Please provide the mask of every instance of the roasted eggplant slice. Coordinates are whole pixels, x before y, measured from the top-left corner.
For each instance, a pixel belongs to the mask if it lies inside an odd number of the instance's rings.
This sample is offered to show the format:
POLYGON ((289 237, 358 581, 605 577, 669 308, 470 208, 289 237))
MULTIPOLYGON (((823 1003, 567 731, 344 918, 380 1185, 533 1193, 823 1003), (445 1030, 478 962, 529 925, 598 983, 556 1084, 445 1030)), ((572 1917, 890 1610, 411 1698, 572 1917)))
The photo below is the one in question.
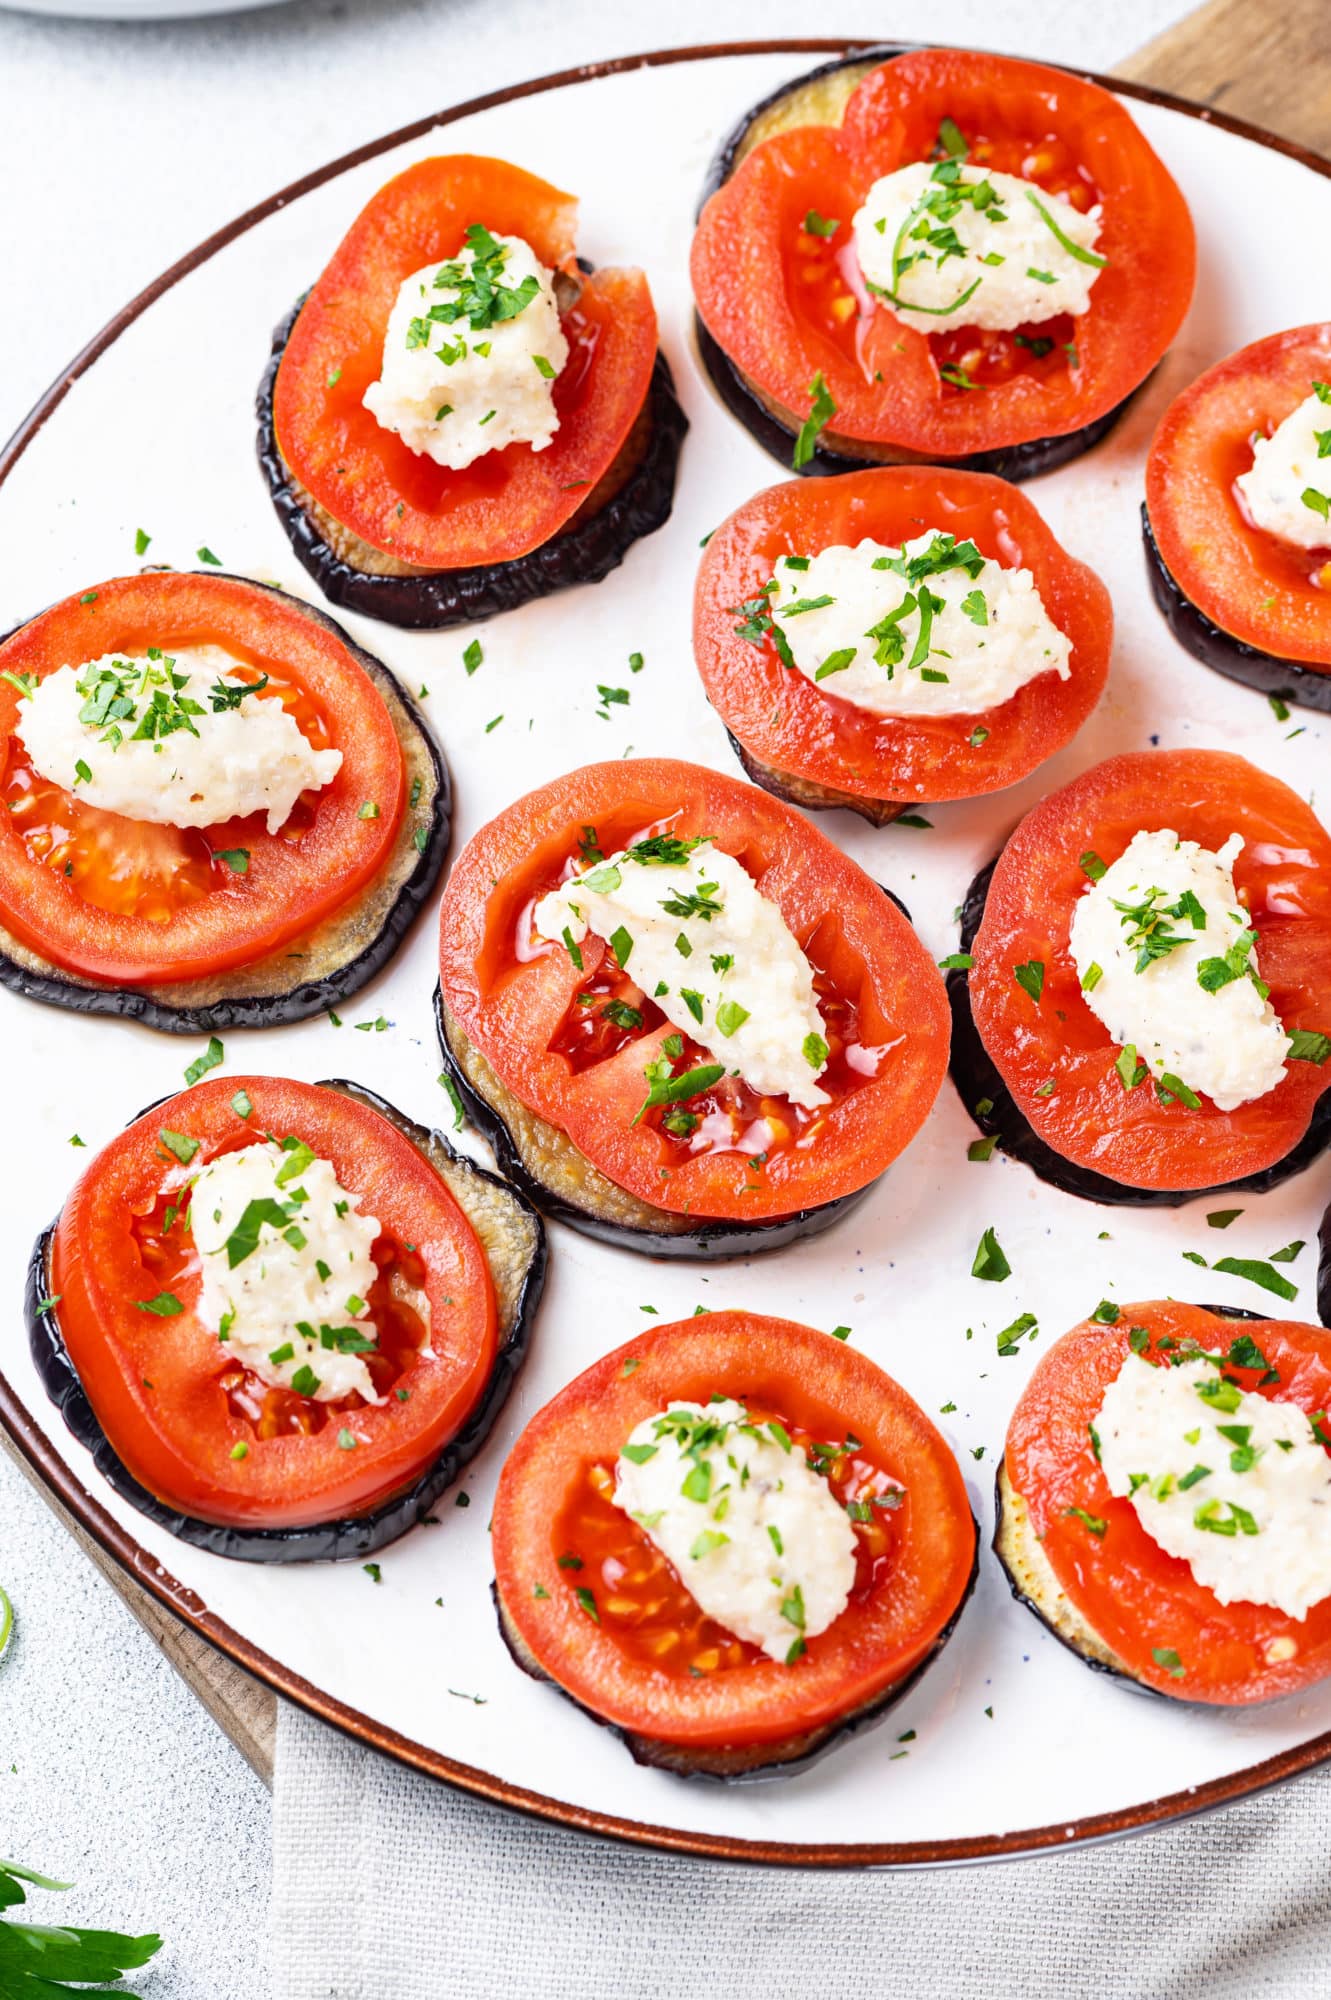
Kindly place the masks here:
MULTIPOLYGON (((1196 1200, 1228 1193, 1265 1193, 1305 1170, 1331 1143, 1331 1092, 1322 1094, 1304 1137, 1285 1157, 1261 1172, 1213 1188, 1149 1189, 1124 1185, 1064 1157, 1039 1137, 1016 1105, 1011 1092, 981 1040, 971 1009, 967 971, 953 968, 946 980, 952 1016, 950 1071, 962 1104, 983 1135, 996 1141, 1003 1152, 1027 1166, 1042 1180, 1063 1192, 1103 1204, 1137 1207, 1179 1207, 1196 1200)), ((960 951, 968 952, 979 928, 995 863, 990 863, 973 881, 961 906, 960 951)))
POLYGON ((680 450, 688 427, 665 355, 657 355, 646 400, 617 457, 563 530, 525 556, 488 565, 442 570, 417 569, 371 546, 341 524, 305 490, 282 457, 273 424, 273 397, 278 369, 302 299, 274 332, 271 356, 256 398, 258 456, 277 512, 296 557, 330 602, 404 629, 442 629, 487 619, 568 587, 599 582, 621 564, 632 544, 661 528, 670 517, 680 450))
POLYGON ((1045 1351, 1017 1405, 996 1479, 996 1517, 993 1545, 1014 1596, 1075 1656, 1138 1692, 1197 1705, 1239 1707, 1293 1693, 1324 1678, 1331 1653, 1331 1605, 1315 1604, 1297 1621, 1270 1603, 1220 1599, 1153 1538, 1128 1501, 1109 1489, 1100 1467, 1095 1420, 1106 1392, 1134 1351, 1167 1370, 1185 1348, 1223 1357, 1224 1383, 1309 1406, 1331 1381, 1331 1351, 1321 1330, 1241 1309, 1168 1300, 1125 1306, 1114 1323, 1084 1322, 1045 1351), (1251 1335, 1223 1335, 1216 1322, 1252 1328, 1251 1335))
MULTIPOLYGON (((877 464, 936 463, 1023 480, 1070 462, 1106 436, 1149 378, 1185 312, 1192 285, 1192 230, 1182 197, 1121 104, 1097 84, 1044 67, 970 52, 885 44, 830 60, 766 98, 744 115, 715 154, 704 184, 694 251, 695 331, 701 364, 726 407, 773 457, 807 475, 826 476, 877 464), (964 147, 982 139, 988 166, 1023 175, 1030 131, 1050 132, 1050 144, 1094 179, 1105 217, 1100 247, 1118 276, 1091 307, 1108 337, 1093 362, 1078 350, 1073 319, 997 336, 940 325, 929 366, 919 332, 897 321, 898 337, 910 343, 911 389, 886 423, 883 405, 896 386, 886 345, 864 364, 862 292, 836 261, 865 190, 880 174, 927 157, 937 161, 942 131, 964 147), (788 265, 783 311, 767 315, 752 273, 788 265), (1004 383, 1013 371, 1029 376, 1025 409, 999 408, 1004 383), (817 422, 816 388, 832 406, 810 449, 807 420, 817 422), (1032 402, 1045 414, 1047 434, 1025 436, 1032 402), (887 384, 871 402, 863 388, 875 360, 874 381, 887 384), (1134 197, 1150 211, 1145 231, 1134 224, 1134 197), (730 281, 740 257, 748 301, 730 281), (748 166, 756 149, 770 141, 778 152, 748 166)), ((1054 194, 1067 190, 1063 166, 1038 176, 1054 194)))
POLYGON ((293 1562, 352 1559, 374 1553, 416 1526, 484 1445, 523 1362, 544 1283, 548 1252, 541 1218, 519 1191, 456 1151, 443 1134, 419 1125, 364 1086, 334 1078, 318 1087, 339 1092, 380 1115, 406 1137, 445 1184, 479 1240, 494 1288, 498 1317, 498 1348, 488 1383, 461 1429, 424 1473, 373 1511, 307 1526, 272 1528, 226 1525, 195 1518, 164 1503, 138 1482, 113 1449, 71 1360, 62 1331, 59 1298, 54 1297, 50 1261, 55 1224, 43 1231, 34 1248, 27 1274, 25 1309, 32 1358, 44 1386, 77 1441, 89 1451, 99 1472, 122 1498, 176 1537, 212 1553, 250 1562, 293 1562))
POLYGON ((1271 697, 1292 701, 1317 711, 1331 712, 1331 669, 1320 669, 1262 650, 1216 626, 1184 592, 1167 567, 1154 536, 1146 504, 1142 505, 1142 526, 1149 584, 1155 601, 1175 639, 1197 660, 1218 673, 1271 697))
MULTIPOLYGON (((0 983, 27 998, 67 1008, 76 1013, 118 1015, 168 1033, 185 1034, 284 1025, 321 1012, 359 991, 391 959, 440 877, 451 831, 451 787, 448 770, 416 706, 381 662, 358 646, 333 618, 277 589, 218 572, 125 579, 94 594, 112 618, 119 594, 126 596, 126 616, 142 617, 135 593, 163 589, 163 616, 169 621, 179 592, 193 583, 200 594, 238 585, 245 598, 329 634, 371 682, 401 754, 404 809, 385 864, 346 902, 268 955, 192 978, 99 978, 58 963, 0 923, 0 983)), ((104 646, 104 637, 91 636, 86 644, 104 646)), ((28 627, 19 627, 9 640, 21 639, 28 627)))
MULTIPOLYGON (((621 1738, 637 1762, 684 1776, 737 1779, 789 1772, 881 1714, 916 1682, 947 1641, 975 1583, 978 1536, 962 1475, 948 1444, 908 1393, 853 1348, 798 1323, 743 1311, 724 1310, 647 1331, 595 1363, 530 1420, 501 1471, 492 1520, 496 1607, 503 1636, 516 1663, 621 1738), (776 1448, 807 1455, 798 1476, 827 1480, 815 1504, 846 1507, 855 1584, 842 1610, 803 1639, 782 1634, 775 1654, 747 1641, 712 1614, 649 1531, 662 1516, 629 1515, 612 1500, 618 1461, 636 1427, 682 1403, 703 1407, 732 1396, 752 1418, 741 1426, 782 1473, 795 1460, 775 1459, 776 1448), (882 1515, 850 1497, 877 1492, 882 1515), (829 1431, 845 1445, 817 1445, 829 1431)), ((732 1535, 758 1534, 767 1568, 793 1560, 789 1543, 731 1512, 732 1535)), ((779 1593, 816 1580, 787 1569, 772 1581, 779 1593)))

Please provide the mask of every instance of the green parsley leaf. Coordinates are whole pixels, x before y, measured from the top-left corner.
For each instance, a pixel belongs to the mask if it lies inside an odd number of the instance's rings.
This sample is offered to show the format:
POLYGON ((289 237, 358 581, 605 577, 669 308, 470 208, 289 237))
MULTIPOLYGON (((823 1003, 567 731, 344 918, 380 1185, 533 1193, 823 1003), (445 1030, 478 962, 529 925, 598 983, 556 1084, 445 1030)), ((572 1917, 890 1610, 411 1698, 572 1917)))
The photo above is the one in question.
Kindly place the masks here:
POLYGON ((1299 1288, 1274 1269, 1271 1263, 1261 1260, 1227 1257, 1218 1260, 1211 1266, 1214 1271, 1242 1278, 1287 1301, 1295 1300, 1299 1288))
POLYGON ((188 1165, 200 1149, 200 1141, 186 1134, 163 1127, 158 1134, 161 1145, 183 1165, 188 1165))
POLYGON ((173 1317, 182 1314, 184 1310, 183 1304, 173 1292, 161 1291, 153 1299, 134 1302, 137 1309, 161 1317, 173 1317))
POLYGON ((205 1075, 224 1062, 224 1049, 222 1041, 214 1035, 210 1039, 205 1052, 188 1065, 184 1072, 186 1084, 192 1086, 205 1075))
POLYGON ((815 373, 808 392, 811 398, 810 412, 801 427, 796 440, 792 461, 793 470, 799 471, 813 459, 818 438, 836 411, 837 406, 829 393, 821 371, 815 373))
POLYGON ((1000 1282, 1011 1276, 1011 1266, 996 1237, 992 1226, 983 1230, 973 1261, 971 1275, 976 1278, 989 1281, 1000 1282))
POLYGON ((1043 962, 1038 960, 1030 960, 1014 967, 1014 976, 1018 984, 1037 1005, 1041 1002, 1045 975, 1045 967, 1043 962))

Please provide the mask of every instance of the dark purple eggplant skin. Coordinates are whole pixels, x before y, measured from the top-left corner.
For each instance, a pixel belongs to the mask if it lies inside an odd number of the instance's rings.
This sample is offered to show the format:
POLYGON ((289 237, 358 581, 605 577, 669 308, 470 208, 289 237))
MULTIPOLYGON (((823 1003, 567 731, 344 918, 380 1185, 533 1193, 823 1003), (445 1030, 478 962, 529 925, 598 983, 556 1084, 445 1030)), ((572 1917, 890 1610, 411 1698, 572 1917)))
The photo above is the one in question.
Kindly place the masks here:
MULTIPOLYGON (((1288 1154, 1261 1172, 1215 1187, 1180 1190, 1141 1189, 1123 1185, 1065 1158, 1039 1137, 1014 1102, 1007 1085, 981 1040, 970 1005, 967 971, 954 968, 946 979, 952 1018, 951 1077, 965 1108, 984 1136, 994 1138, 1003 1152, 1026 1165, 1041 1179, 1065 1193, 1105 1205, 1136 1207, 1181 1207, 1198 1200, 1236 1193, 1264 1194, 1311 1166, 1331 1142, 1331 1089, 1319 1099, 1306 1134, 1288 1154), (992 1108, 982 1113, 976 1107, 987 1099, 992 1108)), ((981 920, 995 863, 990 863, 973 881, 962 904, 960 950, 969 952, 981 920)))
MULTIPOLYGON (((452 786, 448 768, 418 706, 383 663, 360 647, 336 621, 312 605, 300 604, 301 611, 332 632, 370 676, 388 678, 428 750, 434 768, 435 791, 426 838, 418 862, 399 893, 382 928, 368 947, 335 971, 318 980, 301 982, 282 995, 258 997, 235 996, 203 1007, 175 1006, 134 988, 88 987, 63 978, 56 972, 36 973, 0 952, 0 984, 24 998, 83 1015, 107 1015, 135 1021, 158 1031, 181 1035, 211 1034, 236 1029, 284 1026, 309 1018, 353 996, 383 969, 396 952, 437 883, 447 857, 452 827, 452 786)), ((290 606, 291 596, 246 577, 210 571, 272 594, 290 606)))
POLYGON ((47 1294, 48 1251, 55 1224, 40 1232, 29 1261, 24 1302, 31 1356, 42 1384, 78 1443, 88 1450, 96 1467, 116 1493, 152 1521, 186 1543, 231 1559, 264 1564, 363 1559, 390 1544, 420 1522, 485 1444, 525 1359, 546 1276, 548 1248, 542 1219, 521 1192, 455 1150, 443 1133, 418 1126, 377 1094, 344 1079, 328 1079, 319 1087, 340 1089, 370 1105, 398 1125, 440 1146, 453 1162, 481 1181, 502 1190, 534 1228, 535 1247, 510 1324, 501 1330, 502 1341, 486 1391, 464 1427, 413 1485, 370 1513, 302 1527, 274 1529, 242 1528, 202 1521, 171 1508, 139 1484, 114 1451, 93 1410, 62 1339, 57 1306, 39 1310, 47 1294))
POLYGON ((1147 507, 1143 502, 1141 513, 1148 577, 1154 600, 1176 640, 1194 657, 1212 670, 1270 697, 1280 698, 1322 713, 1331 713, 1331 661, 1322 672, 1304 663, 1263 652, 1217 627, 1192 601, 1170 573, 1153 534, 1147 507))
POLYGON ((1322 1324, 1331 1327, 1331 1207, 1327 1208, 1321 1223, 1318 1237, 1319 1259, 1317 1281, 1317 1309, 1322 1324))
MULTIPOLYGON (((1005 1453, 999 1460, 995 1473, 994 1497, 995 1521, 991 1547, 1014 1600, 1034 1616, 1046 1632, 1085 1666, 1131 1692, 1174 1705, 1190 1706, 1203 1711, 1212 1705, 1204 1703, 1188 1703, 1186 1697, 1165 1695, 1160 1689, 1104 1661, 1085 1654, 1045 1617, 1042 1607, 1022 1590, 1005 1563, 999 1546, 1004 1522, 1004 1508, 1002 1498, 1002 1476, 1005 1465, 1005 1453)), ((1220 1319, 1261 1323, 1267 1316, 1247 1309, 1209 1304, 1198 1307, 1220 1319)))
MULTIPOLYGON (((722 402, 764 450, 787 469, 817 478, 880 465, 882 460, 851 455, 816 446, 810 462, 796 469, 791 464, 798 425, 788 428, 776 420, 754 396, 728 357, 695 313, 695 336, 702 365, 722 402)), ((990 473, 1016 483, 1049 472, 1078 458, 1108 435, 1146 382, 1096 421, 1074 432, 936 461, 939 465, 990 473)), ((750 107, 727 135, 708 166, 696 214, 733 173, 738 153, 755 119, 816 78, 853 66, 875 66, 925 45, 917 43, 886 43, 848 53, 806 71, 750 107)))
POLYGON ((434 1000, 435 1021, 443 1064, 469 1118, 489 1143, 505 1179, 550 1220, 556 1220, 592 1239, 653 1258, 695 1261, 723 1261, 775 1250, 822 1233, 864 1202, 876 1182, 833 1201, 765 1222, 743 1224, 728 1220, 702 1221, 695 1230, 667 1235, 610 1222, 573 1205, 530 1173, 521 1158, 501 1117, 475 1090, 452 1052, 444 1028, 441 991, 436 985, 434 1000))
MULTIPOLYGON (((651 1741, 614 1723, 584 1705, 557 1681, 522 1657, 514 1645, 501 1612, 497 1582, 490 1584, 501 1639, 515 1665, 531 1679, 553 1688, 579 1712, 620 1740, 638 1765, 667 1770, 672 1777, 706 1785, 741 1786, 766 1783, 807 1770, 852 1737, 875 1726, 918 1683, 948 1643, 974 1591, 979 1572, 981 1537, 973 1514, 975 1551, 969 1576, 955 1610, 928 1653, 904 1679, 885 1690, 878 1700, 829 1727, 827 1734, 805 1755, 774 1761, 731 1774, 700 1770, 682 1770, 653 1751, 651 1741)), ((661 1746, 667 1757, 672 1746, 661 1746)))
POLYGON ((274 331, 271 355, 256 398, 258 456, 276 511, 298 560, 330 602, 406 630, 439 630, 488 619, 560 590, 601 581, 622 563, 631 545, 663 526, 671 515, 679 456, 688 425, 665 357, 658 351, 648 391, 651 428, 645 455, 618 493, 603 507, 524 556, 496 564, 405 576, 377 575, 358 570, 335 553, 303 509, 278 446, 273 421, 273 398, 278 368, 303 297, 274 331))
MULTIPOLYGON (((811 459, 797 468, 792 463, 797 430, 779 423, 754 396, 731 361, 695 313, 695 337, 702 365, 723 404, 765 451, 788 471, 815 478, 879 467, 891 461, 870 457, 856 457, 816 445, 811 459)), ((939 456, 929 462, 945 468, 986 472, 1016 484, 1052 471, 1079 458, 1099 443, 1118 422, 1149 380, 1149 375, 1125 400, 1087 426, 1065 434, 953 457, 939 456)), ((901 462, 923 462, 913 458, 901 462)))

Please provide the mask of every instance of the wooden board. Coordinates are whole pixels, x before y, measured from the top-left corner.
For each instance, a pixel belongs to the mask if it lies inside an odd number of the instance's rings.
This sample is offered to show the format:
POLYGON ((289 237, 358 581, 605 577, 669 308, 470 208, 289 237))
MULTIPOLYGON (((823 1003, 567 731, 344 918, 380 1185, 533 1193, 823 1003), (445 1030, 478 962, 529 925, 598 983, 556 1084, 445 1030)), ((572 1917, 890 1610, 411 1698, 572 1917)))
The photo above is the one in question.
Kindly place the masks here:
MULTIPOLYGON (((1285 0, 1278 10, 1257 0, 1210 0, 1118 66, 1115 75, 1209 105, 1262 126, 1303 145, 1331 155, 1331 7, 1326 0, 1285 0)), ((271 1786, 277 1714, 277 1697, 183 1625, 89 1539, 43 1486, 38 1487, 82 1551, 100 1570, 257 1774, 271 1786)), ((0 1444, 27 1471, 1 1431, 0 1444)))

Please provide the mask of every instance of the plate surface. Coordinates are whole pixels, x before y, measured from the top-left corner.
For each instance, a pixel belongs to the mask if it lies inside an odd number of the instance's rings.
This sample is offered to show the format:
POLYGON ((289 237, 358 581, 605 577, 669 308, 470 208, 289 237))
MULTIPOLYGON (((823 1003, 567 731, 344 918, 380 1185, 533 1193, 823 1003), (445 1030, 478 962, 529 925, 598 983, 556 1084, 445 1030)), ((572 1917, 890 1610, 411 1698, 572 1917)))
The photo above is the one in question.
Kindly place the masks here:
MULTIPOLYGON (((1106 1297, 1192 1296, 1263 1309, 1266 1295, 1183 1262, 1182 1251, 1219 1252, 1202 1204, 1175 1214, 1104 1211, 1052 1192, 1012 1163, 967 1164, 971 1126, 949 1084, 925 1130, 863 1207, 822 1239, 762 1259, 711 1269, 648 1262, 552 1228, 550 1281, 525 1375, 455 1506, 384 1553, 379 1586, 357 1567, 269 1570, 228 1563, 177 1544, 114 1498, 46 1403, 28 1358, 17 1305, 28 1248, 88 1156, 147 1102, 175 1089, 196 1047, 114 1020, 85 1021, 0 994, 11 1129, 22 1133, 23 1170, 0 1214, 0 1255, 12 1302, 0 1328, 0 1419, 49 1484, 138 1580, 276 1688, 402 1760, 493 1798, 583 1827, 701 1853, 780 1861, 915 1864, 1006 1855, 1129 1830, 1222 1802, 1331 1757, 1331 1688, 1243 1716, 1196 1712, 1140 1698, 1085 1670, 1013 1602, 986 1545, 979 1588, 947 1652, 882 1726, 793 1779, 735 1791, 638 1770, 615 1740, 513 1668, 494 1625, 486 1526, 497 1472, 519 1428, 572 1375, 648 1322, 729 1304, 838 1325, 935 1413, 958 1452, 988 1544, 993 1472, 1010 1410, 1040 1348, 1106 1297), (994 1224, 1014 1271, 1000 1287, 969 1276, 977 1238, 994 1224), (995 1334, 1025 1310, 1039 1315, 1039 1342, 999 1360, 995 1334)), ((464 673, 465 633, 408 635, 348 616, 351 632, 425 698, 456 783, 459 843, 517 794, 587 760, 651 751, 736 769, 692 666, 688 622, 700 537, 780 470, 719 407, 691 351, 687 256, 695 197, 713 148, 747 106, 810 65, 821 45, 671 54, 553 80, 444 114, 303 182, 205 245, 131 306, 66 373, 0 462, 0 630, 56 598, 133 567, 136 528, 153 536, 150 558, 188 568, 205 544, 231 569, 313 596, 281 533, 254 460, 252 401, 273 325, 316 274, 360 205, 397 169, 432 150, 498 153, 582 195, 580 250, 598 262, 642 263, 651 277, 667 352, 691 421, 673 519, 603 584, 534 605, 480 629, 484 665, 464 673), (630 691, 601 720, 598 682, 630 691)), ((1118 430, 1089 457, 1026 488, 1069 550, 1096 566, 1113 591, 1118 630, 1109 692, 1080 740, 1010 794, 931 811, 932 827, 872 829, 843 814, 819 822, 908 905, 937 956, 955 948, 954 910, 972 876, 1034 799, 1103 756, 1148 743, 1236 748, 1313 797, 1331 725, 1301 710, 1280 721, 1264 699, 1204 671, 1176 647, 1149 601, 1138 524, 1144 452, 1162 407, 1201 367, 1256 336, 1323 313, 1316 260, 1289 254, 1331 229, 1331 173, 1277 142, 1132 93, 1134 113, 1190 197, 1201 241, 1198 297, 1173 353, 1118 430)), ((228 1069, 356 1077, 426 1123, 447 1117, 430 1018, 436 938, 428 915, 389 969, 343 1018, 225 1038, 228 1069)), ((1251 1257, 1315 1232, 1329 1177, 1324 1166, 1247 1205, 1222 1249, 1251 1257)), ((1300 1288, 1292 1313, 1314 1318, 1312 1248, 1285 1269, 1300 1288)))

